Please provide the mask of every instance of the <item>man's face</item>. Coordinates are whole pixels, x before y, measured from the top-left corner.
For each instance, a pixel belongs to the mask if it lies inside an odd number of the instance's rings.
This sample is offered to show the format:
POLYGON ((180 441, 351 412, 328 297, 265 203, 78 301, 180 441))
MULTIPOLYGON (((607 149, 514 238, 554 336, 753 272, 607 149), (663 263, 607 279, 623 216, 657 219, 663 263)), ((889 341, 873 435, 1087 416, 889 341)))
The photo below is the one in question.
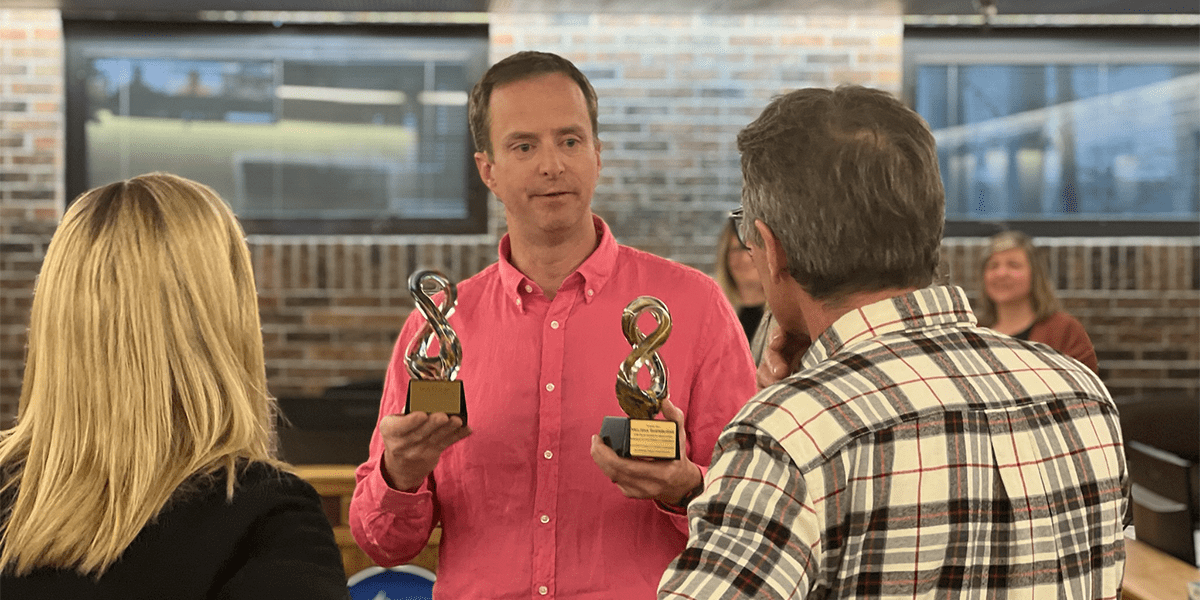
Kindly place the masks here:
POLYGON ((747 229, 751 227, 757 230, 759 241, 755 242, 752 235, 745 238, 750 252, 750 257, 759 274, 766 301, 781 329, 799 339, 812 339, 801 304, 797 302, 797 291, 802 289, 786 270, 786 260, 782 255, 783 251, 773 231, 761 221, 746 224, 747 229), (772 277, 771 262, 767 255, 772 251, 776 252, 777 275, 772 277))
POLYGON ((483 181, 504 204, 510 230, 517 235, 562 234, 578 228, 592 228, 590 204, 601 166, 599 143, 594 138, 585 99, 577 84, 566 75, 555 73, 499 85, 492 92, 490 100, 490 135, 492 142, 492 157, 477 152, 475 158, 483 181))

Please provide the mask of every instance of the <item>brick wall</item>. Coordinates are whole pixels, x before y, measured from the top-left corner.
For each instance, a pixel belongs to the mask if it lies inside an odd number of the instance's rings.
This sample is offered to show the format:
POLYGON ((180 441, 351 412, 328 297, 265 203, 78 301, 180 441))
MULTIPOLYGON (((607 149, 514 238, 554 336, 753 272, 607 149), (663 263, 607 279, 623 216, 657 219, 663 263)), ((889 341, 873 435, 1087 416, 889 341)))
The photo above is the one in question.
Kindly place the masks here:
POLYGON ((15 413, 19 393, 32 286, 51 234, 60 216, 64 193, 63 172, 63 94, 61 22, 57 11, 22 11, 0 10, 0 424, 7 423, 15 413))
MULTIPOLYGON (((770 16, 493 14, 491 56, 494 61, 522 49, 548 50, 570 57, 589 75, 599 94, 604 166, 594 205, 622 242, 711 271, 716 235, 727 211, 737 205, 741 184, 734 136, 777 93, 798 87, 853 82, 899 91, 902 25, 898 16, 770 16)), ((495 260, 495 242, 504 227, 501 209, 493 200, 490 234, 469 236, 359 236, 331 237, 251 236, 250 241, 258 279, 269 380, 275 395, 316 394, 328 386, 382 376, 396 335, 411 306, 404 280, 417 267, 438 267, 457 281, 495 260)), ((16 409, 31 283, 63 203, 61 38, 57 11, 0 11, 0 160, 0 417, 7 421, 16 409)), ((1096 343, 1104 375, 1115 393, 1161 388, 1200 389, 1200 244, 1195 240, 1047 239, 1066 306, 1083 321, 1096 343)), ((980 240, 947 240, 946 255, 954 281, 974 290, 980 240)))
MULTIPOLYGON (((1114 396, 1154 391, 1175 390, 1197 396, 1200 392, 1200 245, 1195 238, 1040 238, 1034 240, 1044 254, 1064 308, 1083 323, 1097 351, 1101 376, 1114 396)), ((951 282, 966 288, 974 301, 981 297, 980 267, 987 247, 984 239, 947 239, 943 248, 951 282)))
POLYGON ((329 386, 355 381, 382 378, 396 338, 413 305, 407 289, 407 276, 419 268, 436 267, 456 282, 470 276, 496 260, 496 244, 493 236, 463 236, 454 240, 430 240, 370 237, 301 239, 276 236, 252 236, 250 242, 258 287, 269 385, 276 395, 316 395, 329 386))
POLYGON ((492 60, 526 49, 552 51, 568 57, 588 75, 600 98, 600 138, 604 142, 603 167, 594 206, 622 242, 704 269, 711 269, 716 236, 728 212, 739 203, 741 182, 735 134, 758 115, 773 95, 796 88, 852 82, 899 92, 902 26, 899 16, 695 15, 500 15, 492 17, 492 60))

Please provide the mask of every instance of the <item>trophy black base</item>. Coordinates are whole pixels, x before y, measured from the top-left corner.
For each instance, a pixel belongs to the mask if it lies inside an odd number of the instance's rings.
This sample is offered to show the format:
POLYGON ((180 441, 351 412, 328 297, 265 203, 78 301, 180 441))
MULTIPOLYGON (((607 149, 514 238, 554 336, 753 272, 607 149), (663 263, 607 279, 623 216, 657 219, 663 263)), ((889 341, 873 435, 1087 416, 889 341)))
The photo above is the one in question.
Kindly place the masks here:
POLYGON ((662 460, 676 460, 680 459, 679 452, 678 427, 674 421, 650 419, 635 419, 627 417, 604 417, 600 434, 601 440, 623 458, 642 458, 662 460))
POLYGON ((465 394, 462 381, 428 380, 410 379, 404 413, 409 414, 413 412, 444 413, 450 416, 459 416, 465 426, 467 423, 467 410, 465 400, 465 394))

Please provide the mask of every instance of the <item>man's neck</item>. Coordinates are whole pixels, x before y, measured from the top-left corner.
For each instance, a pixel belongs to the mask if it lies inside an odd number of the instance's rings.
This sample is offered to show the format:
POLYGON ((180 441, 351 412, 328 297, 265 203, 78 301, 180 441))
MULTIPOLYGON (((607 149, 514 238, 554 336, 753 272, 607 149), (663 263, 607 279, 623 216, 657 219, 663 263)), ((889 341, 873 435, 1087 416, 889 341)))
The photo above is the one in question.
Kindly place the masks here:
POLYGON ((553 299, 564 280, 579 267, 596 248, 599 243, 599 234, 589 216, 586 229, 578 228, 562 235, 527 235, 522 231, 510 230, 509 235, 511 256, 510 260, 515 267, 539 286, 547 298, 553 299))
POLYGON ((803 293, 802 302, 807 305, 802 309, 810 334, 810 338, 814 340, 843 316, 851 312, 877 302, 897 297, 914 292, 918 288, 905 288, 855 293, 833 302, 812 299, 807 293, 803 293))

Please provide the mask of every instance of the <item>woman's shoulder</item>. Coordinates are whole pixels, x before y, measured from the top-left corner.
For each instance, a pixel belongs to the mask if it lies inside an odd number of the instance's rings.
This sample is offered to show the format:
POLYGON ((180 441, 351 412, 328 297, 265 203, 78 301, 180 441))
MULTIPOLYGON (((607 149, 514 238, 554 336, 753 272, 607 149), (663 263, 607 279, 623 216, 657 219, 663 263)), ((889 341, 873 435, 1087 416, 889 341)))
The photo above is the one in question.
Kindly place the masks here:
POLYGON ((180 486, 168 508, 177 508, 186 506, 207 505, 215 507, 251 509, 284 501, 300 501, 320 503, 319 496, 309 483, 278 465, 260 461, 239 461, 233 470, 234 486, 232 499, 228 495, 228 481, 230 474, 227 469, 220 469, 213 473, 195 476, 180 486))
POLYGON ((234 499, 267 499, 284 497, 301 498, 319 502, 319 496, 313 487, 304 479, 278 465, 258 461, 245 464, 237 471, 234 499))
POLYGON ((1034 326, 1035 329, 1053 330, 1057 331, 1066 330, 1083 329, 1082 323, 1075 317, 1063 310, 1056 310, 1037 322, 1034 326))

